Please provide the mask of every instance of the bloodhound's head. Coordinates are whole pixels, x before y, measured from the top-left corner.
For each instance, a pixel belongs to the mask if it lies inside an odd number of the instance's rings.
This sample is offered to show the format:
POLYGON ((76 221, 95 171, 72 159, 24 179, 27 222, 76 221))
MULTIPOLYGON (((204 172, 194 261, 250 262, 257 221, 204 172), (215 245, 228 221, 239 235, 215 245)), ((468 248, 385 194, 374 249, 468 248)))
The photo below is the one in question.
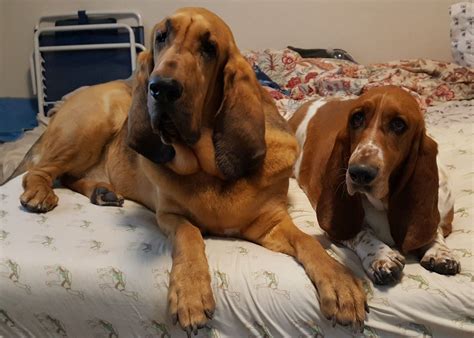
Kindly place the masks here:
POLYGON ((251 67, 239 52, 229 27, 216 15, 204 9, 198 8, 183 8, 154 26, 150 51, 143 52, 139 55, 137 68, 134 78, 132 104, 129 115, 127 142, 129 146, 150 160, 158 164, 169 162, 175 155, 175 144, 191 148, 200 140, 204 128, 212 130, 212 141, 215 152, 215 164, 225 179, 233 180, 248 174, 260 166, 266 153, 264 116, 258 83, 251 67))
POLYGON ((345 122, 337 132, 337 137, 327 168, 333 168, 334 174, 330 174, 320 199, 322 203, 321 218, 332 208, 336 209, 333 213, 339 215, 332 230, 337 238, 343 234, 351 236, 359 231, 364 213, 361 205, 360 196, 365 195, 372 204, 384 206, 387 211, 393 239, 405 252, 416 249, 432 240, 439 222, 439 213, 437 207, 438 195, 437 144, 427 135, 422 113, 416 101, 410 94, 395 86, 385 86, 370 90, 346 105, 345 122), (336 192, 345 184, 348 192, 340 194, 336 192), (341 177, 341 167, 345 173, 341 177))

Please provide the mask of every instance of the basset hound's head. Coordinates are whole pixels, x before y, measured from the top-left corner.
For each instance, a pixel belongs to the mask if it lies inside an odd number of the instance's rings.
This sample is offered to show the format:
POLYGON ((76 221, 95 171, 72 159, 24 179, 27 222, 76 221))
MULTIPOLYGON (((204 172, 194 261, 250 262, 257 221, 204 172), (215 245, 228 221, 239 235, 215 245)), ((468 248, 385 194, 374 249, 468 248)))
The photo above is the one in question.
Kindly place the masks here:
POLYGON ((183 8, 163 20, 154 27, 149 51, 143 52, 139 55, 137 68, 134 78, 132 105, 129 115, 129 125, 128 144, 136 151, 157 164, 166 163, 174 158, 176 150, 173 144, 193 148, 200 139, 204 128, 212 130, 212 142, 215 149, 215 162, 223 177, 232 180, 244 176, 259 167, 266 153, 264 116, 258 83, 251 67, 241 55, 236 45, 229 27, 216 15, 202 8, 183 8))
POLYGON ((422 113, 415 99, 403 89, 393 86, 373 88, 358 98, 347 103, 346 107, 344 124, 337 133, 337 138, 328 165, 336 173, 329 178, 320 200, 323 206, 322 214, 335 207, 334 213, 339 214, 331 229, 336 237, 350 237, 359 231, 364 214, 361 204, 361 199, 364 195, 373 204, 384 207, 388 215, 392 236, 403 251, 410 251, 420 247, 434 238, 439 221, 439 213, 437 207, 438 194, 437 145, 427 134, 422 113), (346 186, 346 192, 340 193, 340 186, 346 186), (323 200, 333 200, 332 206, 323 200), (328 194, 334 197, 328 199, 328 194), (344 173, 341 178, 341 169, 344 173))

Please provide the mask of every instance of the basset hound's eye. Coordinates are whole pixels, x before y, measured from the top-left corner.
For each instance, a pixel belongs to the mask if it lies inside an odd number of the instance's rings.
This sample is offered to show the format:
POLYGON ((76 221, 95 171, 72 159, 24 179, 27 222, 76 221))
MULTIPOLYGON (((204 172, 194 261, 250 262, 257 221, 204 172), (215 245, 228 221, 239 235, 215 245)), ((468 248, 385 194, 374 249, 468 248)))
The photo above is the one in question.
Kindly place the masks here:
POLYGON ((167 38, 167 31, 159 31, 156 33, 155 40, 158 45, 165 43, 167 38))
POLYGON ((350 119, 350 124, 351 128, 356 129, 360 128, 364 123, 365 121, 365 113, 361 110, 359 110, 352 115, 350 119))
POLYGON ((389 129, 398 135, 402 134, 407 128, 407 126, 406 122, 402 119, 398 117, 394 117, 389 123, 389 129))
POLYGON ((210 59, 216 56, 217 48, 216 44, 214 41, 208 40, 203 40, 201 44, 201 52, 203 56, 210 59))

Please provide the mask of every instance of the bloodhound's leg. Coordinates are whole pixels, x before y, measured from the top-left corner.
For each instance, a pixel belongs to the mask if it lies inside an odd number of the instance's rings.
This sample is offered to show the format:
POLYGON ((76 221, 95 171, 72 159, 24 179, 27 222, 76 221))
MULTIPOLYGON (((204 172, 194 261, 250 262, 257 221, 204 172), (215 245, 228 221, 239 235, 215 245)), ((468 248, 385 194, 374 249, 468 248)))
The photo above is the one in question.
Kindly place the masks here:
POLYGON ((211 277, 209 272, 209 268, 205 252, 205 246, 203 238, 199 229, 182 216, 170 213, 157 213, 157 220, 160 227, 168 235, 172 242, 173 247, 172 252, 172 268, 170 274, 169 292, 168 296, 169 304, 169 309, 174 324, 179 321, 182 328, 187 332, 189 337, 193 331, 196 335, 198 329, 204 327, 208 320, 212 318, 215 308, 215 302, 211 286, 211 277))
POLYGON ((365 225, 359 233, 353 238, 349 240, 341 241, 341 243, 356 253, 360 259, 367 274, 375 284, 384 285, 392 283, 400 280, 405 263, 405 258, 397 251, 393 249, 377 238, 375 234, 371 228, 365 225))
MULTIPOLYGON (((84 172, 95 163, 97 162, 101 151, 95 153, 91 152, 94 156, 86 153, 85 155, 78 149, 66 151, 60 156, 53 147, 50 153, 45 152, 39 155, 43 157, 40 162, 28 171, 23 178, 23 184, 24 192, 20 197, 20 201, 23 207, 30 211, 34 212, 43 213, 51 210, 57 206, 58 198, 53 190, 53 182, 59 177, 70 172, 78 173, 78 176, 84 172)), ((72 142, 64 142, 65 147, 72 142)))
POLYGON ((303 232, 295 226, 286 210, 261 217, 242 235, 247 239, 255 242, 271 250, 284 253, 294 257, 303 265, 309 277, 315 285, 319 295, 321 309, 326 318, 343 325, 352 325, 354 329, 362 329, 367 307, 365 294, 360 280, 353 276, 349 270, 328 255, 318 240, 303 232), (268 229, 268 224, 276 224, 272 228, 268 229), (266 229, 263 235, 260 229, 266 229))
POLYGON ((438 227, 437 235, 434 241, 423 248, 421 250, 422 257, 420 263, 422 266, 428 270, 436 272, 440 274, 450 275, 454 275, 460 272, 461 268, 461 265, 459 260, 453 252, 447 246, 443 235, 443 231, 441 227, 438 227))
POLYGON ((88 197, 92 203, 101 206, 122 206, 124 202, 124 198, 119 194, 115 192, 113 187, 111 184, 103 182, 99 182, 91 179, 85 178, 76 179, 68 175, 61 178, 61 182, 70 189, 88 197))
POLYGON ((103 127, 99 132, 89 125, 85 125, 79 121, 74 121, 75 117, 70 118, 71 124, 64 124, 59 118, 67 119, 69 113, 64 111, 63 116, 55 116, 45 133, 36 153, 32 155, 33 161, 32 166, 23 178, 23 185, 24 191, 20 198, 20 202, 27 210, 42 213, 52 210, 58 204, 58 198, 53 191, 52 187, 55 180, 65 174, 75 177, 82 177, 86 171, 98 163, 103 155, 103 148, 113 135, 114 129, 103 127), (68 133, 63 131, 68 128, 68 133))

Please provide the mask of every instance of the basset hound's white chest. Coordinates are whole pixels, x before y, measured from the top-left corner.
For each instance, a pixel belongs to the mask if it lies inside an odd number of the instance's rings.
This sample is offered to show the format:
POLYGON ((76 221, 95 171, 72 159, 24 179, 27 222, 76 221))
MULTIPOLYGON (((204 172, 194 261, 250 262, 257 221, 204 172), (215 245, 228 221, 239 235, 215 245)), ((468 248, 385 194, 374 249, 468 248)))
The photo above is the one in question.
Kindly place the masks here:
POLYGON ((387 210, 387 206, 381 201, 377 199, 372 198, 369 194, 365 196, 363 196, 362 201, 363 206, 365 215, 365 221, 368 226, 373 230, 376 235, 376 237, 389 246, 393 246, 395 243, 393 239, 390 231, 390 227, 386 210, 387 210))

